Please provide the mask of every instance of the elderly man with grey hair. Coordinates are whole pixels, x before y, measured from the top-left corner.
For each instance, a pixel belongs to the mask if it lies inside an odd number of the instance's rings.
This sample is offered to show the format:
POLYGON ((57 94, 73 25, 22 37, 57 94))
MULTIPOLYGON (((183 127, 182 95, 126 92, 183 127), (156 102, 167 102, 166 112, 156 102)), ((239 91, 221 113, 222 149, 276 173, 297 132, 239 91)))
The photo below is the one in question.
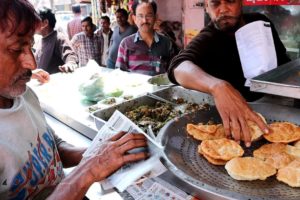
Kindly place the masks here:
POLYGON ((31 48, 34 33, 40 22, 39 17, 30 3, 26 0, 0 0, 0 108, 0 184, 0 199, 16 199, 20 200, 25 199, 82 199, 92 183, 103 180, 124 165, 130 162, 144 159, 148 157, 148 153, 144 152, 136 153, 128 153, 132 149, 146 146, 146 138, 141 134, 130 134, 120 133, 116 135, 101 147, 95 155, 81 161, 85 148, 81 148, 75 147, 63 141, 55 135, 54 131, 47 123, 44 116, 37 97, 31 89, 26 86, 32 75, 32 70, 36 69, 36 63, 31 48), (63 171, 63 167, 71 167, 76 166, 70 174, 65 177, 63 171))

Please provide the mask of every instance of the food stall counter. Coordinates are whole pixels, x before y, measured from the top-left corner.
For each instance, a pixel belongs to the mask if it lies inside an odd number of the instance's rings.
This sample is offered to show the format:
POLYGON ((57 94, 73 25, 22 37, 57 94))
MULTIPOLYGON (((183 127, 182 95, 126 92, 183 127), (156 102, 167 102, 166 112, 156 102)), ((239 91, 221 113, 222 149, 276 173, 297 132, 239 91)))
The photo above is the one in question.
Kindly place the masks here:
POLYGON ((132 74, 118 70, 114 70, 98 66, 94 61, 90 61, 86 67, 79 68, 72 73, 60 73, 52 74, 48 83, 41 85, 37 80, 33 80, 28 83, 28 86, 34 90, 40 101, 43 111, 52 116, 89 138, 93 139, 97 132, 94 121, 89 112, 89 107, 97 103, 87 100, 79 91, 79 87, 84 83, 88 81, 96 74, 104 78, 104 86, 109 88, 114 86, 117 87, 122 87, 122 90, 130 93, 134 97, 147 92, 152 92, 160 88, 151 85, 147 82, 150 77, 145 75, 136 74, 132 74))

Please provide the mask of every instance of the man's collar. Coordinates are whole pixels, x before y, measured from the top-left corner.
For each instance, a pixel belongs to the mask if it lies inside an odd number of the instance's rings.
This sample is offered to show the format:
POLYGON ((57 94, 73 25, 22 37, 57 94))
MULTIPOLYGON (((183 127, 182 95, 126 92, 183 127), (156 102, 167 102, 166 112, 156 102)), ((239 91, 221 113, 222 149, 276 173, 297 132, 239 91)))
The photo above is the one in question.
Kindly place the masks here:
POLYGON ((89 38, 93 38, 95 34, 93 33, 95 32, 93 32, 91 37, 88 36, 86 32, 83 31, 84 35, 89 38))
MULTIPOLYGON (((138 30, 135 34, 134 43, 139 42, 137 41, 143 40, 138 30)), ((155 31, 154 33, 154 42, 157 43, 158 43, 160 39, 159 40, 159 36, 155 31)))
POLYGON ((112 31, 110 28, 109 30, 106 34, 102 28, 100 30, 102 34, 103 34, 103 33, 107 35, 111 33, 112 31))
POLYGON ((53 30, 45 36, 42 36, 43 40, 44 39, 48 38, 56 32, 56 30, 53 30))

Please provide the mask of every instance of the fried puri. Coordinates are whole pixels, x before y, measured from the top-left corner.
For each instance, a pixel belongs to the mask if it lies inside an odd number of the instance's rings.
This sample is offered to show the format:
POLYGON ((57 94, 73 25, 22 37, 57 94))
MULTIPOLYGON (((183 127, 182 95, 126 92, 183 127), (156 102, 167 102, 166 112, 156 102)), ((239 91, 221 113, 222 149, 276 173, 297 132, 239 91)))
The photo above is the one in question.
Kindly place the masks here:
POLYGON ((277 180, 281 181, 287 184, 292 187, 300 187, 300 160, 298 159, 295 160, 285 167, 281 169, 278 170, 277 176, 277 180))
POLYGON ((294 160, 294 157, 286 153, 287 146, 286 144, 278 143, 272 143, 270 144, 266 144, 262 146, 258 149, 253 152, 253 156, 264 161, 272 166, 277 169, 283 168, 284 167, 294 160))
POLYGON ((279 153, 275 153, 270 156, 271 157, 266 158, 265 163, 266 163, 272 166, 277 169, 280 169, 285 167, 294 160, 296 159, 294 157, 290 155, 285 152, 281 152, 279 153))
MULTIPOLYGON (((201 141, 205 140, 209 140, 225 138, 226 136, 224 128, 222 124, 219 124, 205 125, 201 123, 197 125, 193 124, 187 124, 187 130, 188 134, 192 136, 196 139, 201 141)), ((255 141, 259 139, 264 133, 261 130, 257 125, 257 124, 251 121, 248 121, 247 123, 249 127, 251 135, 251 141, 255 141)), ((265 123, 267 123, 265 119, 261 114, 257 113, 265 123)))
POLYGON ((263 135, 265 139, 271 142, 289 143, 292 142, 296 141, 300 139, 300 127, 292 123, 288 122, 277 122, 270 124, 270 128, 271 132, 269 134, 265 134, 263 135))
POLYGON ((298 142, 297 140, 294 144, 295 147, 300 149, 300 139, 298 142))
POLYGON ((212 164, 217 165, 225 165, 227 161, 224 160, 211 158, 211 157, 205 154, 201 151, 201 147, 199 144, 198 149, 198 153, 202 155, 203 155, 204 159, 205 157, 207 161, 212 164))
POLYGON ((226 137, 224 128, 223 128, 222 124, 210 125, 206 125, 199 123, 201 124, 196 125, 192 124, 187 124, 187 130, 188 134, 192 136, 196 139, 201 141, 206 140, 218 139, 226 137))
POLYGON ((200 145, 202 153, 214 159, 223 160, 227 161, 235 157, 238 157, 243 155, 244 153, 244 151, 238 143, 233 140, 230 140, 226 138, 220 138, 222 139, 211 140, 207 140, 203 141, 200 145))
POLYGON ((276 169, 270 165, 259 159, 252 157, 236 157, 226 163, 225 168, 230 176, 234 179, 239 180, 250 180, 248 181, 255 180, 264 180, 268 177, 273 175, 276 174, 276 169))
POLYGON ((286 150, 286 146, 288 145, 281 143, 269 143, 271 144, 266 144, 257 149, 253 151, 253 156, 262 160, 266 160, 266 158, 271 157, 269 156, 275 153, 279 153, 287 151, 286 150))
POLYGON ((300 148, 294 147, 296 146, 287 145, 286 150, 287 153, 295 158, 296 158, 300 159, 300 148))
MULTIPOLYGON (((255 141, 261 138, 261 137, 264 133, 258 126, 257 124, 253 122, 248 120, 247 123, 249 127, 251 135, 251 141, 255 141)), ((255 113, 258 114, 261 119, 262 119, 265 124, 266 122, 266 121, 264 117, 259 113, 255 113)))

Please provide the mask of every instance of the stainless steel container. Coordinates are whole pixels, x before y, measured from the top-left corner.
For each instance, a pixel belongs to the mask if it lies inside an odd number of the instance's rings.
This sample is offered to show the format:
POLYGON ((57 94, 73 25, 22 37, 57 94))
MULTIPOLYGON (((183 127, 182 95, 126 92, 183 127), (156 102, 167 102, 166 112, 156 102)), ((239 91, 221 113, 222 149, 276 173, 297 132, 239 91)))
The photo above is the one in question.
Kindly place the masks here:
POLYGON ((295 98, 300 99, 300 59, 299 59, 292 61, 276 68, 270 71, 253 78, 251 81, 251 88, 250 86, 251 91, 260 92, 269 94, 273 94, 281 96, 295 98))
MULTIPOLYGON (((99 110, 96 111, 91 114, 92 116, 95 120, 96 127, 99 129, 103 126, 106 121, 111 117, 115 110, 118 110, 123 113, 134 109, 140 106, 145 105, 149 105, 149 106, 153 105, 158 101, 146 95, 140 97, 118 104, 111 107, 99 110)), ((211 105, 215 104, 214 103, 213 100, 211 96, 207 94, 186 89, 182 87, 176 86, 174 87, 166 88, 153 93, 154 94, 170 101, 174 99, 181 98, 187 102, 192 103, 202 104, 207 103, 211 105)))

